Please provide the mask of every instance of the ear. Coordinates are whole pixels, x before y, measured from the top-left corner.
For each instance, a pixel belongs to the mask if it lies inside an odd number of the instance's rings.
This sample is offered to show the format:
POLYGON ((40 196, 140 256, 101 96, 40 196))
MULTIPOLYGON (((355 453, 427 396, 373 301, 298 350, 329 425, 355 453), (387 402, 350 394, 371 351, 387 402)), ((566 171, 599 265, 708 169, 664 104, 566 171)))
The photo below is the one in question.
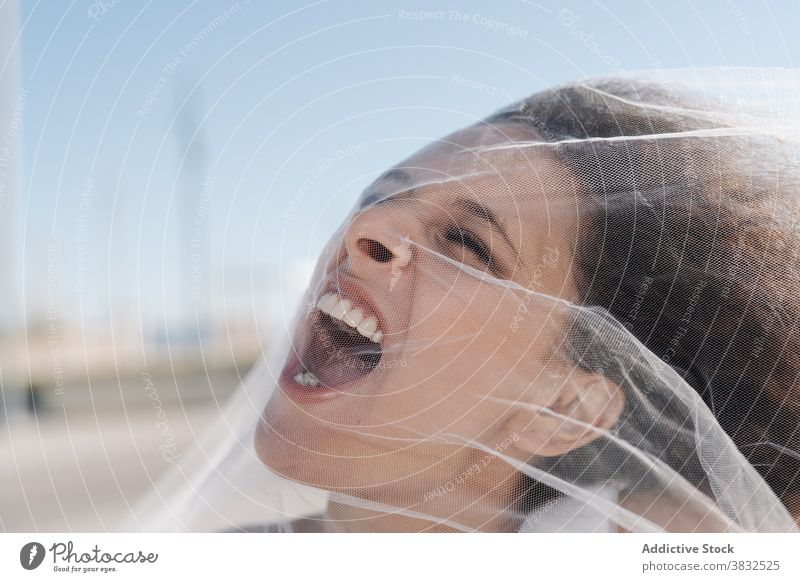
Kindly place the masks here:
POLYGON ((517 448, 532 456, 557 456, 581 447, 602 436, 603 432, 613 427, 619 419, 625 402, 624 392, 617 384, 600 375, 575 370, 565 379, 560 379, 556 385, 543 390, 535 384, 530 386, 526 395, 527 402, 521 403, 505 427, 517 448))

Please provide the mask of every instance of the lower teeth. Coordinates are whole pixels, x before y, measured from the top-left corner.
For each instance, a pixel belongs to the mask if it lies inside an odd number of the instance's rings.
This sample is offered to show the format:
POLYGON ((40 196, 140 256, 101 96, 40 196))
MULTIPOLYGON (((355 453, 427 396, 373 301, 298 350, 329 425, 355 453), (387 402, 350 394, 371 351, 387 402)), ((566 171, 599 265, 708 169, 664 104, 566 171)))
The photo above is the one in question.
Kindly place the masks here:
POLYGON ((295 382, 304 386, 317 387, 321 385, 320 381, 310 372, 306 371, 297 373, 294 377, 295 382))

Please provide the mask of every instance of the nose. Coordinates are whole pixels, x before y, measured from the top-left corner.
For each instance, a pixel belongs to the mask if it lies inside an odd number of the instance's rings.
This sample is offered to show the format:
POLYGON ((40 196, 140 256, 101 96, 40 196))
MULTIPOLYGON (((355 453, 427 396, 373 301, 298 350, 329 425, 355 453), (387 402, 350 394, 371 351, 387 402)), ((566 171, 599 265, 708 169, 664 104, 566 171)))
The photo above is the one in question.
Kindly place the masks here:
POLYGON ((421 242, 422 230, 420 222, 407 208, 393 207, 374 207, 361 212, 354 216, 344 235, 344 250, 347 262, 347 270, 354 275, 366 279, 376 276, 397 275, 411 264, 413 255, 413 246, 421 242))

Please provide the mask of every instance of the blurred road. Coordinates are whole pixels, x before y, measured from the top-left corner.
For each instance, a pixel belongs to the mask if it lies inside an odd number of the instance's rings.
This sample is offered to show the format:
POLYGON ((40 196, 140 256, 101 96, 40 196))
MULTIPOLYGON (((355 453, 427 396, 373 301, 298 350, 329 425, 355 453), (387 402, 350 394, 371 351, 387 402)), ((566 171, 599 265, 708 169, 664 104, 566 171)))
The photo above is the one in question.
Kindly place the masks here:
POLYGON ((8 425, 0 425, 0 465, 3 469, 2 494, 0 498, 0 531, 112 531, 154 480, 171 465, 171 460, 179 457, 218 413, 216 404, 205 402, 182 407, 176 402, 163 404, 161 409, 139 407, 128 411, 118 410, 65 415, 64 410, 52 410, 36 419, 26 415, 16 415, 8 425))

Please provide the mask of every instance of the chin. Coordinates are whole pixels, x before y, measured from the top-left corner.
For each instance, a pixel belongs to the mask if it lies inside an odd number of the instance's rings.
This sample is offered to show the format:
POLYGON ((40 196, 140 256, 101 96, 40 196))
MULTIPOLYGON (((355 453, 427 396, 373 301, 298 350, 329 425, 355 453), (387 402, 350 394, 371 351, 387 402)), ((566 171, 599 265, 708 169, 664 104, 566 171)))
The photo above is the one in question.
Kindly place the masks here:
POLYGON ((255 450, 260 460, 270 471, 284 478, 310 486, 327 489, 344 489, 350 484, 341 482, 342 478, 353 474, 344 464, 331 462, 337 454, 342 455, 342 446, 336 446, 337 434, 330 431, 324 431, 317 427, 310 431, 307 419, 300 418, 296 415, 275 415, 270 403, 265 412, 264 417, 257 425, 254 438, 255 450), (336 466, 337 471, 331 471, 325 469, 336 466))
POLYGON ((312 485, 305 474, 311 472, 303 468, 310 466, 310 460, 306 458, 312 454, 313 444, 308 437, 304 438, 297 420, 293 423, 287 415, 274 415, 271 402, 267 408, 262 419, 258 422, 254 437, 254 444, 257 455, 263 464, 270 470, 278 475, 294 481, 298 481, 312 485), (290 430, 293 425, 296 430, 290 430))

